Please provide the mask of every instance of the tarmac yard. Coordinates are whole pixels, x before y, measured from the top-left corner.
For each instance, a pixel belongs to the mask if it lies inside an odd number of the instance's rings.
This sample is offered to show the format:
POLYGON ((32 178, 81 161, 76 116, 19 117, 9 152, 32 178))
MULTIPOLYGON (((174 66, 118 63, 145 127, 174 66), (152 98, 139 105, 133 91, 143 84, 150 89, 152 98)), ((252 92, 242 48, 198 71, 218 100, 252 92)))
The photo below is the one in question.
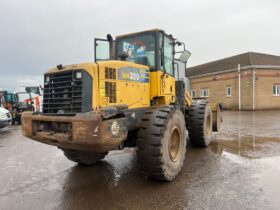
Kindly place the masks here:
POLYGON ((252 209, 280 209, 280 115, 280 111, 236 112, 226 111, 223 114, 223 121, 222 132, 213 135, 213 140, 210 146, 204 149, 197 149, 188 147, 184 166, 179 176, 173 182, 162 182, 145 178, 138 173, 135 154, 135 149, 127 149, 120 151, 113 151, 98 165, 90 167, 81 167, 65 158, 62 152, 56 148, 29 140, 22 136, 19 125, 0 130, 0 209, 134 209, 252 209))

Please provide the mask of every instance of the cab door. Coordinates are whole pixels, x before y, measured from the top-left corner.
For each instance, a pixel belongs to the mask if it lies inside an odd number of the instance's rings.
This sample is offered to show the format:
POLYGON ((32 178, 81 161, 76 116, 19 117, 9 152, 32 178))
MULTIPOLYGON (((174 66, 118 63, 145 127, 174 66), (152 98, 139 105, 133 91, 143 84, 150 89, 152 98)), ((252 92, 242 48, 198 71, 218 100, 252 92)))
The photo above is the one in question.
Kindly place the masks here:
POLYGON ((161 71, 162 69, 164 73, 165 74, 161 75, 161 94, 164 95, 174 95, 175 93, 175 87, 174 68, 174 47, 172 38, 171 38, 164 34, 163 33, 161 38, 162 44, 162 54, 161 59, 163 59, 163 62, 161 62, 161 71))

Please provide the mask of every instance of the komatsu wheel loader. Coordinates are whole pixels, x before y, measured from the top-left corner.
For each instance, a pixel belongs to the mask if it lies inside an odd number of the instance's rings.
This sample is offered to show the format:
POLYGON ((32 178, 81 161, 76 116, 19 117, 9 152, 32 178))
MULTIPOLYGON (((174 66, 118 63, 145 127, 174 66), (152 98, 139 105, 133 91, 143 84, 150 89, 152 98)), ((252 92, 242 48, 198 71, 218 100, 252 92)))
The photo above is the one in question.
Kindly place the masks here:
POLYGON ((106 39, 95 39, 95 62, 69 65, 60 65, 47 71, 44 76, 43 111, 39 113, 24 112, 22 116, 22 132, 24 136, 40 142, 56 146, 63 151, 67 158, 79 164, 91 165, 102 159, 112 150, 137 146, 137 155, 140 171, 149 177, 169 181, 176 177, 181 170, 185 158, 187 142, 194 146, 203 147, 209 146, 213 128, 218 131, 220 120, 220 114, 215 105, 212 110, 208 101, 204 99, 192 99, 187 89, 184 78, 178 78, 185 71, 186 63, 190 54, 185 48, 185 44, 177 40, 162 30, 155 29, 146 31, 119 36, 114 39, 109 33, 106 39), (217 119, 213 120, 213 110, 217 119))

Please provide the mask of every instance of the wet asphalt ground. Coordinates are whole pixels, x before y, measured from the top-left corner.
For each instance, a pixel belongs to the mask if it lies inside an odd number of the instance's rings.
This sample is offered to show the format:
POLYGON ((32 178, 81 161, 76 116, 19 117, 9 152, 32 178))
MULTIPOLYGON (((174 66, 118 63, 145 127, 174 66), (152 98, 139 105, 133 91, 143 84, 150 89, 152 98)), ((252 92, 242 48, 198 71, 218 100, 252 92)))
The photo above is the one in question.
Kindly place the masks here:
POLYGON ((128 149, 110 152, 104 161, 95 166, 89 167, 81 167, 65 158, 63 154, 59 149, 24 138, 21 134, 19 126, 10 127, 0 131, 0 209, 134 209, 252 209, 280 209, 280 111, 238 112, 223 112, 224 120, 221 133, 213 135, 213 141, 208 148, 202 149, 188 148, 184 166, 179 176, 173 182, 163 182, 147 179, 138 173, 136 164, 135 149, 128 149))

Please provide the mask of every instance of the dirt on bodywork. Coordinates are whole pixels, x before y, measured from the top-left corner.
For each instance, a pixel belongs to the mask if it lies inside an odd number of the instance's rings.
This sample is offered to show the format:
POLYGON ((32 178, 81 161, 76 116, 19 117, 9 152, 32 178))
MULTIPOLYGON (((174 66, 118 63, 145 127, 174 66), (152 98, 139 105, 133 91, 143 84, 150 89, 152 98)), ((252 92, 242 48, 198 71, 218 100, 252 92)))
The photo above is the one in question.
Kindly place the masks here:
POLYGON ((82 114, 78 114, 74 116, 52 116, 36 114, 29 112, 24 112, 22 118, 22 132, 24 136, 40 142, 64 148, 71 149, 84 150, 98 152, 105 152, 111 150, 122 143, 126 139, 128 131, 125 125, 125 118, 111 119, 104 121, 102 119, 102 115, 89 112, 82 114))

